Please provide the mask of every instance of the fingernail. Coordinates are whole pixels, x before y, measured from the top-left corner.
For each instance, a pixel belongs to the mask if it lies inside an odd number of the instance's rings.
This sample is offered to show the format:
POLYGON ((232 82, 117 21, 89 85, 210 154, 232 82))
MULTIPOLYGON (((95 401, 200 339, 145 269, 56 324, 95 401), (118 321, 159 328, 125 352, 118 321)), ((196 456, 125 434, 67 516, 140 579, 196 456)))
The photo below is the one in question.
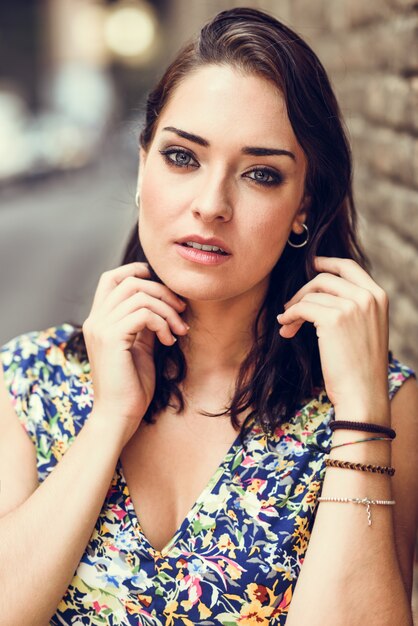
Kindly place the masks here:
POLYGON ((176 341, 177 343, 177 338, 173 337, 173 345, 176 341))
POLYGON ((183 322, 184 327, 188 330, 190 330, 190 326, 187 324, 183 322))
POLYGON ((282 318, 283 316, 283 314, 278 314, 276 317, 276 319, 282 318))

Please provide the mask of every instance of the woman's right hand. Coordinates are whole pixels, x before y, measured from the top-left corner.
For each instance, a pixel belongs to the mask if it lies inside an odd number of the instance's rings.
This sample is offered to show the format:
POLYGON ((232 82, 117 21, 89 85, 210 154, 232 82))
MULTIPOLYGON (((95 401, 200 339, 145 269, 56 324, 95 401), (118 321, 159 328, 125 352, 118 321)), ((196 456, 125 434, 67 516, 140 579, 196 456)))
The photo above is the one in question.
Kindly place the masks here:
POLYGON ((128 441, 138 427, 152 399, 155 388, 155 371, 153 348, 156 335, 163 344, 170 346, 176 341, 174 335, 185 335, 188 328, 179 315, 184 311, 187 305, 164 285, 149 279, 150 273, 146 263, 134 262, 103 273, 99 280, 91 310, 82 327, 90 365, 94 395, 93 415, 102 417, 123 436, 124 444, 128 441))

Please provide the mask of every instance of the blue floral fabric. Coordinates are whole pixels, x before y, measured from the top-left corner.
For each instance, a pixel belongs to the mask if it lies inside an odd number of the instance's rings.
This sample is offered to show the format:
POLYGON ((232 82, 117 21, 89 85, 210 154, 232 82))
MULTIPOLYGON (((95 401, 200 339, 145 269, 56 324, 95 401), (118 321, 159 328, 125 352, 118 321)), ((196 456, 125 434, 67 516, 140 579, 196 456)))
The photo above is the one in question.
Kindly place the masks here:
MULTIPOLYGON (((97 522, 71 583, 49 625, 114 625, 185 626, 220 624, 225 626, 284 625, 294 590, 309 542, 325 472, 325 461, 331 438, 329 423, 334 417, 333 408, 323 389, 297 410, 291 420, 280 425, 271 436, 266 436, 254 419, 242 445, 238 437, 170 542, 160 551, 155 550, 144 535, 134 509, 119 460, 97 522)), ((0 354, 11 401, 22 425, 36 448, 39 482, 44 481, 79 433, 93 406, 93 389, 88 362, 65 356, 64 347, 74 327, 66 323, 45 330, 26 333, 11 340, 0 349, 0 354)), ((391 356, 389 367, 389 392, 391 397, 413 372, 391 356)))

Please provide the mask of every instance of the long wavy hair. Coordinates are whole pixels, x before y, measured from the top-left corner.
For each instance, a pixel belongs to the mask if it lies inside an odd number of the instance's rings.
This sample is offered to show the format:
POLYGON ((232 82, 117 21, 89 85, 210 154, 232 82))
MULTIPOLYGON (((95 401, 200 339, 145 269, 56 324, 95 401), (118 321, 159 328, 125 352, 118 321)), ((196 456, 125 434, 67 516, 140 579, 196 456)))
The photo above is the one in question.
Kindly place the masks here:
MULTIPOLYGON (((356 212, 353 199, 351 154, 339 107, 324 68, 312 49, 292 30, 268 14, 251 8, 234 8, 220 13, 203 27, 195 39, 182 48, 149 95, 146 104, 145 124, 140 135, 140 144, 146 151, 151 144, 160 115, 177 86, 191 72, 208 64, 229 65, 242 72, 263 77, 277 87, 284 98, 292 128, 307 158, 306 192, 311 197, 307 221, 310 235, 306 246, 297 250, 287 245, 271 273, 267 292, 253 326, 253 345, 240 367, 231 404, 223 412, 214 414, 203 411, 208 416, 229 415, 234 428, 240 430, 239 414, 249 411, 241 429, 242 434, 254 417, 266 433, 271 432, 294 413, 298 406, 311 399, 324 387, 316 333, 312 325, 305 323, 293 339, 284 339, 279 335, 276 315, 299 288, 314 277, 313 260, 315 255, 334 256, 353 259, 367 269, 368 262, 356 235, 356 212)), ((170 405, 180 413, 185 407, 180 385, 187 375, 187 363, 179 344, 168 347, 156 340, 154 350, 156 370, 156 384, 154 396, 144 418, 148 422, 156 421, 153 417, 170 405)), ((137 222, 132 231, 121 264, 147 260, 140 244, 137 222)), ((70 336, 66 349, 85 359, 87 355, 82 329, 78 327, 70 336)))

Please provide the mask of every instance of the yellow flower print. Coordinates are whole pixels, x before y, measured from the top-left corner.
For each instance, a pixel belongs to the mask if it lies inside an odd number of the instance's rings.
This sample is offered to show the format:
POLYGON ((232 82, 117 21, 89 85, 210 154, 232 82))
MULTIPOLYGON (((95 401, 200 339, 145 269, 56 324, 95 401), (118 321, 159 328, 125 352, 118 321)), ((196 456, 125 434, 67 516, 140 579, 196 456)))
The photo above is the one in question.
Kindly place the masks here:
POLYGON ((228 552, 228 556, 231 558, 235 558, 235 550, 238 548, 233 543, 231 539, 227 533, 223 533, 219 539, 218 542, 218 549, 222 552, 228 552))
POLYGON ((273 609, 272 617, 275 618, 283 614, 287 613, 291 602, 293 593, 292 590, 292 585, 289 586, 284 593, 281 601, 279 605, 273 609))
POLYGON ((320 490, 321 486, 321 482, 319 481, 312 481, 309 488, 310 492, 314 495, 315 494, 320 490))
POLYGON ((235 512, 231 509, 230 508, 227 512, 228 517, 229 517, 235 521, 237 520, 237 516, 235 512))
POLYGON ((170 616, 178 609, 178 603, 176 600, 172 600, 167 603, 163 612, 165 615, 170 616))
POLYGON ((250 550, 249 555, 250 557, 256 552, 260 553, 260 548, 259 546, 255 546, 253 545, 250 550))
POLYGON ((205 534, 202 541, 202 548, 207 548, 210 544, 212 540, 213 534, 213 530, 209 529, 205 534))
POLYGON ((67 445, 62 441, 55 441, 53 445, 51 447, 51 451, 54 457, 59 461, 62 457, 66 451, 67 447, 67 445))
POLYGON ((193 608, 194 604, 194 602, 190 600, 183 600, 182 602, 181 600, 181 605, 184 609, 187 613, 188 612, 193 608))
POLYGON ((307 508, 313 509, 317 501, 317 494, 322 484, 318 481, 313 481, 308 485, 308 489, 303 499, 302 503, 302 507, 305 512, 307 508))
POLYGON ((246 588, 246 592, 248 596, 251 601, 265 602, 268 598, 268 590, 264 585, 260 585, 255 583, 249 583, 246 588))
POLYGON ((247 489, 248 492, 253 493, 258 493, 263 491, 263 487, 265 486, 266 482, 266 480, 258 479, 255 478, 250 480, 247 489))
MULTIPOLYGON (((105 523, 102 523, 100 529, 100 536, 111 535, 111 531, 112 532, 109 528, 105 523)), ((107 541, 106 539, 105 542, 107 541)))
POLYGON ((240 578, 241 576, 241 570, 236 566, 233 563, 229 562, 226 567, 225 571, 229 576, 232 580, 236 580, 240 578))
POLYGON ((284 458, 281 458, 278 465, 276 469, 276 472, 282 472, 285 470, 291 471, 295 464, 295 461, 291 460, 288 460, 284 458))
POLYGON ((298 483, 296 487, 294 492, 295 496, 297 496, 301 494, 304 490, 305 488, 303 484, 299 483, 298 483))
POLYGON ((292 549, 295 552, 299 555, 303 555, 305 552, 307 548, 308 543, 306 538, 302 538, 298 539, 298 543, 297 544, 296 542, 292 549))
POLYGON ((267 606, 263 607, 258 600, 255 600, 250 603, 245 603, 241 609, 239 618, 237 619, 237 623, 241 626, 268 626, 270 617, 275 607, 267 606))
POLYGON ((303 554, 306 550, 310 536, 310 532, 308 529, 308 518, 304 517, 296 516, 295 524, 296 523, 295 529, 292 535, 295 540, 292 550, 299 554, 299 555, 303 554))
POLYGON ((166 626, 171 626, 175 624, 174 618, 175 618, 179 617, 177 613, 176 612, 178 608, 178 603, 176 600, 172 600, 167 603, 165 608, 163 612, 167 619, 166 620, 166 626))
POLYGON ((212 615, 212 611, 204 604, 201 602, 199 602, 198 607, 200 619, 205 619, 211 616, 212 615))
POLYGON ((272 506, 276 505, 277 501, 277 498, 272 496, 268 496, 270 497, 266 500, 263 500, 262 503, 263 508, 271 507, 272 506))
POLYGON ((291 566, 287 565, 288 566, 273 566, 273 569, 281 574, 281 578, 284 580, 292 581, 294 577, 292 573, 292 571, 291 566))

